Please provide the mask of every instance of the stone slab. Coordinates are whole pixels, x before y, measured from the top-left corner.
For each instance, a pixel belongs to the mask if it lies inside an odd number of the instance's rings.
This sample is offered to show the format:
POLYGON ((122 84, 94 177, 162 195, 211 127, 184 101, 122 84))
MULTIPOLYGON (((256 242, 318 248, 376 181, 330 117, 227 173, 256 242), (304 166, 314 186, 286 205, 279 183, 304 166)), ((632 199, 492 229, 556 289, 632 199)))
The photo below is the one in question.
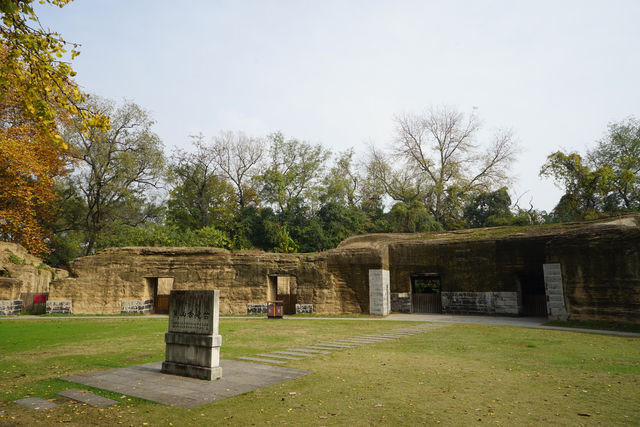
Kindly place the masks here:
POLYGON ((112 405, 118 403, 118 402, 95 394, 85 390, 77 389, 69 389, 58 392, 59 395, 87 404, 91 406, 100 408, 112 405))
POLYGON ((299 352, 287 351, 273 351, 272 354, 279 354, 293 356, 312 357, 316 356, 315 355, 311 354, 307 354, 299 352))
POLYGON ((257 356, 262 357, 271 358, 282 359, 300 361, 298 360, 303 360, 303 358, 288 356, 289 355, 284 355, 269 353, 271 354, 257 354, 257 356))
POLYGON ((241 356, 236 359, 255 362, 264 363, 284 364, 288 362, 285 360, 281 360, 269 359, 262 357, 241 356))
POLYGON ((325 346, 341 348, 353 348, 361 345, 363 344, 355 343, 345 344, 338 341, 327 343, 322 343, 318 345, 325 346))
MULTIPOLYGON (((255 390, 259 388, 293 379, 311 373, 307 371, 278 366, 264 365, 233 360, 222 360, 220 365, 226 373, 221 379, 214 381, 207 381, 161 373, 161 361, 147 364, 70 376, 64 378, 65 380, 136 397, 168 405, 184 408, 189 408, 255 390)), ((280 360, 275 363, 286 363, 280 360)))
POLYGON ((34 397, 29 397, 31 398, 26 398, 14 401, 18 404, 35 410, 43 411, 41 410, 51 409, 57 407, 57 405, 47 400, 42 399, 34 397))
POLYGON ((291 351, 303 353, 322 354, 329 354, 330 352, 331 351, 319 350, 311 348, 290 348, 286 351, 291 351))
POLYGON ((305 347, 314 350, 321 349, 319 350, 335 351, 339 351, 345 349, 342 347, 327 346, 321 345, 313 345, 315 346, 311 346, 305 347))

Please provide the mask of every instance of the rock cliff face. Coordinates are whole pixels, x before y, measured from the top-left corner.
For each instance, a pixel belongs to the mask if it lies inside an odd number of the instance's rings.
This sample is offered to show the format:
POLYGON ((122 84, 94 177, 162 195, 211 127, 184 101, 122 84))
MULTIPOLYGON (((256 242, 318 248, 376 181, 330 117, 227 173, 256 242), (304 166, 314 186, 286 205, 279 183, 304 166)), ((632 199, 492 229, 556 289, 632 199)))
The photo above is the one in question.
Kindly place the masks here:
MULTIPOLYGON (((220 289, 220 313, 263 312, 265 303, 276 298, 284 299, 308 313, 370 313, 370 271, 388 272, 387 284, 392 310, 405 312, 431 310, 454 313, 476 313, 545 316, 552 307, 556 316, 579 320, 611 320, 640 323, 640 214, 617 219, 547 227, 497 228, 426 234, 386 234, 358 236, 345 240, 337 249, 315 254, 276 254, 257 251, 232 252, 213 248, 111 248, 92 256, 76 259, 70 266, 70 277, 59 277, 49 283, 53 270, 38 274, 38 260, 29 258, 24 264, 2 261, 8 277, 0 281, 0 300, 6 300, 7 310, 15 310, 14 300, 26 292, 48 292, 52 311, 82 313, 152 312, 165 308, 170 289, 220 289), (425 295, 417 287, 426 282, 438 282, 437 297, 425 295)), ((20 260, 28 255, 15 244, 11 249, 20 260)))
POLYGON ((346 258, 347 266, 351 271, 341 275, 336 274, 345 260, 338 254, 330 252, 312 255, 277 254, 252 251, 233 253, 226 250, 213 248, 115 248, 105 250, 94 256, 81 258, 71 263, 70 269, 71 277, 53 282, 50 287, 52 299, 73 301, 73 312, 78 313, 120 313, 123 301, 154 300, 154 278, 173 278, 171 289, 217 289, 221 291, 220 302, 220 313, 247 313, 247 304, 265 304, 270 297, 269 292, 270 277, 289 276, 295 277, 297 304, 313 304, 313 311, 323 313, 357 313, 366 309, 366 301, 360 301, 350 284, 360 283, 358 271, 366 271, 360 266, 352 266, 348 260, 357 263, 352 256, 346 258))

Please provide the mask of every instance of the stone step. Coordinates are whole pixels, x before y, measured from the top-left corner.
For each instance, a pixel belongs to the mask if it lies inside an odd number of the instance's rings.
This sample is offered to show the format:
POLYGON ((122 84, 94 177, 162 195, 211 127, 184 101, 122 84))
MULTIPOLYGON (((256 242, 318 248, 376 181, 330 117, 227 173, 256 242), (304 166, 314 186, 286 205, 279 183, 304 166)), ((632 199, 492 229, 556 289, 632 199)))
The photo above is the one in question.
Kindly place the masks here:
POLYGON ((320 354, 329 354, 330 352, 328 351, 312 349, 313 348, 290 348, 286 350, 288 351, 303 352, 309 353, 320 354))
POLYGON ((315 357, 315 355, 306 353, 289 351, 275 351, 271 353, 274 354, 281 354, 295 356, 311 357, 315 357))
POLYGON ((59 395, 87 404, 91 406, 100 408, 108 406, 115 404, 120 402, 100 396, 85 390, 75 389, 69 389, 58 392, 59 395))
POLYGON ((28 398, 24 398, 14 402, 18 404, 35 410, 43 411, 41 410, 51 409, 59 406, 50 401, 35 397, 28 398))
POLYGON ((351 348, 362 345, 363 344, 350 343, 352 344, 346 344, 335 342, 331 342, 329 343, 320 344, 318 345, 324 346, 335 347, 344 349, 351 348))
POLYGON ((314 346, 309 346, 308 348, 316 350, 318 349, 321 350, 336 351, 342 350, 345 348, 341 348, 330 346, 316 345, 314 346))
POLYGON ((281 355, 273 353, 268 353, 270 354, 258 354, 257 356, 261 357, 272 358, 282 359, 293 360, 304 360, 301 358, 293 357, 285 355, 281 355))
POLYGON ((361 339, 372 340, 382 342, 387 341, 391 341, 394 339, 392 338, 385 337, 379 336, 361 336, 357 337, 353 337, 357 339, 361 339))
POLYGON ((242 360, 253 361, 258 362, 265 363, 284 364, 288 362, 284 360, 278 360, 262 358, 242 356, 243 357, 238 357, 235 359, 242 360))

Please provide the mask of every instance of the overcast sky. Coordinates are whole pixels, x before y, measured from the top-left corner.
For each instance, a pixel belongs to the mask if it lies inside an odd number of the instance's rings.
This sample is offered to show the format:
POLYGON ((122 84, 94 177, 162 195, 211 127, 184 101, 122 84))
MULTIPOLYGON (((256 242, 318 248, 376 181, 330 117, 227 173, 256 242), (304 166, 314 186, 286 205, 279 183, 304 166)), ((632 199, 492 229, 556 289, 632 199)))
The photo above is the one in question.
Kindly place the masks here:
POLYGON ((367 144, 385 147, 393 140, 394 115, 446 104, 468 113, 475 107, 487 133, 497 128, 512 128, 523 149, 513 170, 517 178, 512 195, 523 195, 520 205, 527 206, 530 198, 537 209, 552 210, 562 193, 549 181, 538 178, 538 171, 548 155, 558 149, 585 151, 603 136, 609 122, 640 115, 640 0, 566 1, 348 1, 251 1, 77 0, 62 9, 44 5, 36 8, 43 25, 62 33, 65 38, 81 44, 81 54, 73 63, 83 90, 116 100, 128 98, 150 111, 157 123, 155 128, 169 152, 174 146, 189 148, 188 135, 201 132, 210 137, 222 130, 240 130, 252 136, 263 136, 278 130, 288 136, 319 143, 336 152, 352 147, 364 154, 367 144))

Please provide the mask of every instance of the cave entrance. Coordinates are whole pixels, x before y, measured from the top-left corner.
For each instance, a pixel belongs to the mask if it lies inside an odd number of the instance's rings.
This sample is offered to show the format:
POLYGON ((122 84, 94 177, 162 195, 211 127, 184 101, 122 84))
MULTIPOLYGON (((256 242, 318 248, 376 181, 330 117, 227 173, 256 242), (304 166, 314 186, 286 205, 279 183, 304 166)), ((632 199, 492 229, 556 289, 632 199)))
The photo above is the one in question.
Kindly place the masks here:
POLYGON ((170 277, 147 277, 146 280, 150 295, 152 295, 153 303, 153 312, 157 314, 169 314, 169 308, 170 292, 173 288, 174 278, 170 277))
POLYGON ((547 317, 546 296, 543 271, 541 267, 539 272, 533 271, 519 273, 518 276, 520 283, 522 302, 522 316, 539 317, 547 317))
POLYGON ((269 275, 268 293, 267 297, 268 301, 283 301, 283 314, 288 315, 296 313, 297 293, 297 282, 295 276, 285 275, 269 275))
POLYGON ((441 286, 440 276, 437 274, 416 274, 411 276, 411 289, 412 313, 442 313, 441 286))

